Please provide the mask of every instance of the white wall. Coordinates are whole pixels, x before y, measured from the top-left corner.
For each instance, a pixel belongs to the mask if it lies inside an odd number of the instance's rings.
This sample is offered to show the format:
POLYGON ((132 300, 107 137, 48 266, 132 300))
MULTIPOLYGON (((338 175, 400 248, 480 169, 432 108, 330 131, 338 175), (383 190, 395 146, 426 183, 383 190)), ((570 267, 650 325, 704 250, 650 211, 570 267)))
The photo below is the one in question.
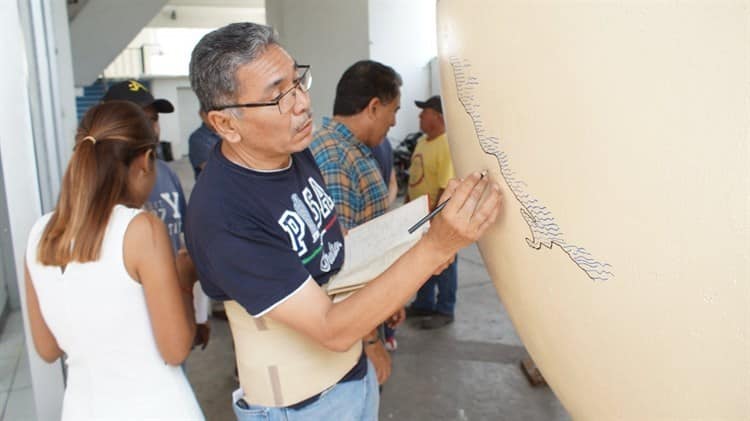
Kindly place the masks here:
MULTIPOLYGON (((3 29, 4 39, 4 62, 0 69, 0 101, 3 111, 0 115, 0 127, 13 128, 0 134, 0 156, 2 160, 2 180, 6 194, 11 241, 13 245, 12 255, 15 265, 15 275, 20 285, 23 285, 25 245, 30 228, 41 213, 41 205, 37 165, 30 113, 40 111, 31 109, 29 98, 29 84, 36 81, 29 81, 29 65, 26 53, 26 44, 31 40, 24 40, 21 24, 25 20, 20 17, 16 1, 0 2, 0 25, 3 29)), ((46 364, 38 356, 32 346, 27 346, 37 418, 43 420, 58 419, 61 411, 63 387, 60 364, 46 364)), ((34 30, 34 36, 54 40, 54 31, 37 19, 34 30)), ((26 344, 32 344, 25 308, 25 288, 20 288, 24 320, 26 344)), ((30 1, 32 9, 50 11, 50 2, 43 0, 30 1)), ((60 99, 60 91, 47 93, 55 97, 60 99)), ((61 102, 56 102, 56 109, 60 108, 61 102)))
MULTIPOLYGON (((343 2, 336 0, 323 0, 312 2, 300 2, 296 0, 273 0, 266 3, 266 21, 278 31, 281 43, 300 64, 312 65, 313 79, 311 94, 316 125, 320 123, 322 116, 331 116, 336 83, 343 71, 355 61, 369 57, 368 20, 367 0, 358 0, 343 2)), ((197 109, 188 109, 190 102, 186 97, 185 87, 189 89, 189 80, 185 77, 157 77, 152 81, 151 92, 157 98, 165 98, 172 102, 176 108, 174 113, 160 115, 161 138, 171 142, 173 154, 176 159, 188 153, 187 135, 200 125, 197 109)))
POLYGON ((69 25, 67 17, 66 5, 62 1, 49 1, 51 13, 51 24, 54 29, 51 45, 47 47, 49 51, 54 51, 55 65, 51 75, 54 81, 53 89, 58 93, 55 108, 58 114, 58 139, 54 139, 61 146, 57 155, 60 162, 61 170, 61 175, 72 153, 72 146, 74 142, 74 138, 78 125, 78 119, 75 98, 76 94, 75 90, 69 25))
POLYGON ((356 61, 369 58, 368 15, 368 7, 367 0, 352 0, 348 1, 332 0, 302 1, 298 0, 268 0, 266 4, 267 17, 266 21, 279 32, 281 45, 301 64, 310 64, 313 77, 311 94, 315 123, 319 124, 322 116, 331 116, 336 84, 344 70, 356 61))
POLYGON ((189 61, 193 48, 204 35, 212 30, 212 28, 147 28, 142 29, 137 35, 102 72, 105 78, 114 79, 122 79, 133 78, 137 79, 150 78, 156 76, 187 76, 189 71, 189 61))
POLYGON ((153 19, 147 26, 151 27, 196 28, 217 28, 232 22, 248 22, 265 23, 265 11, 262 1, 255 1, 256 5, 249 1, 237 7, 198 5, 177 5, 167 4, 153 19))
POLYGON ((415 99, 423 100, 431 95, 429 62, 437 53, 435 0, 359 0, 344 2, 333 0, 324 0, 313 2, 300 2, 292 0, 275 0, 266 2, 267 22, 279 31, 281 44, 302 64, 312 64, 313 80, 311 94, 316 123, 320 122, 320 117, 331 115, 336 84, 344 70, 356 61, 368 58, 379 61, 392 67, 401 74, 404 81, 402 89, 402 108, 397 117, 397 124, 388 134, 396 144, 408 133, 418 130, 418 110, 414 104, 415 99))
POLYGON ((414 105, 414 100, 424 100, 431 95, 429 62, 437 54, 436 23, 436 9, 435 0, 369 0, 369 22, 370 58, 393 67, 403 78, 401 109, 397 115, 397 125, 392 128, 388 135, 393 143, 397 143, 409 133, 419 130, 418 115, 420 110, 414 105))
POLYGON ((177 102, 174 106, 180 111, 178 115, 179 135, 181 142, 181 147, 184 153, 188 153, 188 140, 190 135, 202 122, 197 111, 201 108, 197 97, 192 89, 189 86, 177 87, 177 102))
POLYGON ((200 120, 197 113, 199 109, 184 109, 187 107, 179 105, 187 103, 184 98, 186 88, 191 93, 189 79, 186 77, 169 77, 152 79, 151 92, 155 98, 161 98, 169 100, 175 107, 175 112, 168 114, 160 114, 161 140, 165 140, 171 142, 172 151, 175 159, 178 159, 184 155, 188 155, 188 147, 187 138, 184 133, 189 133, 200 125, 200 120), (188 127, 181 127, 181 121, 190 123, 193 120, 192 128, 188 127))
POLYGON ((441 95, 440 74, 440 69, 438 57, 436 56, 431 59, 429 63, 430 81, 430 96, 435 95, 441 95))

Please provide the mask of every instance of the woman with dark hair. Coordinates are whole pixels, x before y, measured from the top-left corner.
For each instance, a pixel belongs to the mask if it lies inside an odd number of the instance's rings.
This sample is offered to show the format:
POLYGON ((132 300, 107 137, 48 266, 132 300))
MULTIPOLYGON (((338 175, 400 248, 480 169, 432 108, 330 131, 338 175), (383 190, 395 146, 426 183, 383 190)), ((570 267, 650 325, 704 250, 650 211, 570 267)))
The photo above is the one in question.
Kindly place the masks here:
POLYGON ((78 129, 74 151, 64 176, 59 199, 54 211, 42 217, 32 228, 26 252, 26 287, 29 318, 35 349, 46 362, 53 362, 63 355, 69 368, 62 415, 62 420, 111 419, 204 419, 201 410, 179 365, 188 355, 195 333, 190 275, 178 272, 166 228, 158 217, 141 209, 156 179, 155 154, 157 140, 150 123, 138 105, 122 101, 112 101, 95 106, 84 115, 78 129))

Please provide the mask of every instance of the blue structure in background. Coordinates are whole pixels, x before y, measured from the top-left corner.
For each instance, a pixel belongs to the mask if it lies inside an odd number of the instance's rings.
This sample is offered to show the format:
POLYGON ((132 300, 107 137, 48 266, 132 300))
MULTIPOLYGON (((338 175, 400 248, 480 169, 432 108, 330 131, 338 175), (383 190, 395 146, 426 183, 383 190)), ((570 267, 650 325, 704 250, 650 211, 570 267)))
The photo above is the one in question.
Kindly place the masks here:
MULTIPOLYGON (((87 110, 98 103, 110 86, 121 81, 120 79, 98 79, 92 84, 83 88, 83 96, 76 96, 76 105, 77 121, 80 121, 87 110)), ((150 81, 138 80, 142 85, 151 91, 151 85, 150 81)))

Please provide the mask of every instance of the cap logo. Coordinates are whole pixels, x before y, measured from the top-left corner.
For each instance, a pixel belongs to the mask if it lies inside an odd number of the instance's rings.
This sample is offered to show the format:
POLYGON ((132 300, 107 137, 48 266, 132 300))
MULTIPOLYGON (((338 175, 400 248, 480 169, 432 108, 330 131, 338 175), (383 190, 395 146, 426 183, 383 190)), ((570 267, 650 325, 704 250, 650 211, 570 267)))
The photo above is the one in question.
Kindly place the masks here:
POLYGON ((128 83, 128 88, 130 91, 137 92, 141 90, 148 92, 148 90, 145 86, 138 82, 131 79, 128 83))

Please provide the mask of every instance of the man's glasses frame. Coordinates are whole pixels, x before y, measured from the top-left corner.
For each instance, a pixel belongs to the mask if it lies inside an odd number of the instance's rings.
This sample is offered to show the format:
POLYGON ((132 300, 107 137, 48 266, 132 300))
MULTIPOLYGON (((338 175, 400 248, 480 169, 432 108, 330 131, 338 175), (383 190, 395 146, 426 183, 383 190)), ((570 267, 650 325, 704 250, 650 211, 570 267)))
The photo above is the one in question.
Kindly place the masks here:
POLYGON ((218 111, 234 108, 251 108, 272 106, 276 106, 281 114, 285 114, 280 105, 281 101, 289 94, 295 92, 298 88, 304 92, 308 92, 310 88, 312 80, 310 69, 310 65, 296 65, 296 71, 303 70, 302 74, 298 76, 292 86, 287 90, 278 95, 277 97, 270 101, 264 102, 253 102, 249 103, 225 105, 214 107, 213 110, 218 111))

